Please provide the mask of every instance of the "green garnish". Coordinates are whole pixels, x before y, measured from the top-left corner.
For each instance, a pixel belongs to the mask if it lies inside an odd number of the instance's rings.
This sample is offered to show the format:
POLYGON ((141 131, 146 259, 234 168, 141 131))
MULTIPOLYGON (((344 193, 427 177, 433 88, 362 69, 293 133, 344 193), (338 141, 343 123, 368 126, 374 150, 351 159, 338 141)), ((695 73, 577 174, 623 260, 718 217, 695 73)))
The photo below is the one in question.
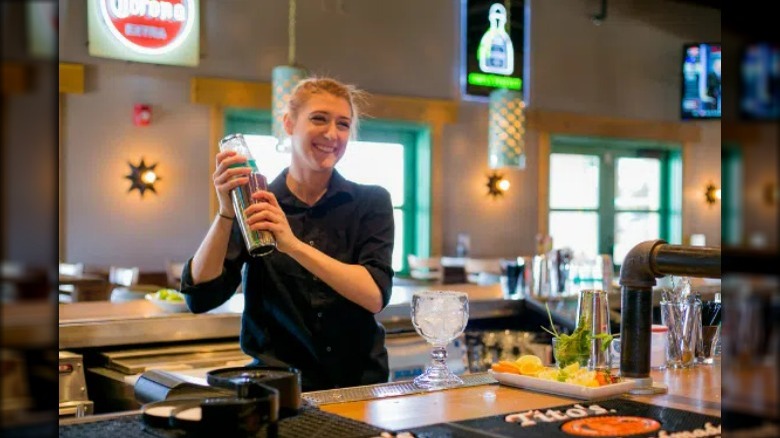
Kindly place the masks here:
POLYGON ((545 304, 552 331, 542 326, 541 328, 545 331, 553 336, 557 341, 555 346, 556 350, 554 356, 558 362, 561 368, 573 363, 579 363, 581 358, 586 358, 590 356, 590 346, 592 340, 597 339, 602 341, 601 348, 603 352, 607 350, 613 338, 611 334, 592 335, 590 330, 584 328, 588 326, 587 321, 580 321, 577 327, 572 334, 558 333, 553 322, 549 306, 545 304))
POLYGON ((160 289, 155 293, 155 297, 159 300, 166 301, 176 301, 174 302, 184 301, 184 297, 179 291, 172 289, 160 289))

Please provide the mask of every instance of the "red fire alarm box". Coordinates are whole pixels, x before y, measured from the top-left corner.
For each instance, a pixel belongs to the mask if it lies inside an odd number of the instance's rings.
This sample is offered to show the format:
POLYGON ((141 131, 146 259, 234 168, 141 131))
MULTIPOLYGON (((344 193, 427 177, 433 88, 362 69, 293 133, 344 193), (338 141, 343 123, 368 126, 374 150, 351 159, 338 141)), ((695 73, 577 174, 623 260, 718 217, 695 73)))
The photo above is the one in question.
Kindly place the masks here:
POLYGON ((151 106, 147 104, 135 104, 134 107, 133 123, 137 126, 148 126, 151 122, 152 113, 151 110, 151 106))

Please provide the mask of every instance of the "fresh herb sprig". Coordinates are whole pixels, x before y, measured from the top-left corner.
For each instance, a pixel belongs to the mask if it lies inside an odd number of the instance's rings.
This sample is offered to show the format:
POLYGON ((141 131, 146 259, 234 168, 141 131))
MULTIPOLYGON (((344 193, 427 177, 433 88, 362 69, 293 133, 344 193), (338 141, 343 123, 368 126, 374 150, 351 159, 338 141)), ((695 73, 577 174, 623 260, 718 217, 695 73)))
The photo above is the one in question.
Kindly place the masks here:
POLYGON ((555 327, 552 318, 549 306, 545 304, 552 331, 542 326, 541 328, 545 331, 557 339, 556 346, 555 357, 561 367, 574 363, 579 363, 581 357, 590 357, 590 349, 591 341, 595 339, 602 341, 601 347, 602 351, 606 351, 611 343, 613 335, 605 333, 597 335, 592 335, 591 331, 586 328, 587 324, 580 324, 571 334, 559 333, 555 327))

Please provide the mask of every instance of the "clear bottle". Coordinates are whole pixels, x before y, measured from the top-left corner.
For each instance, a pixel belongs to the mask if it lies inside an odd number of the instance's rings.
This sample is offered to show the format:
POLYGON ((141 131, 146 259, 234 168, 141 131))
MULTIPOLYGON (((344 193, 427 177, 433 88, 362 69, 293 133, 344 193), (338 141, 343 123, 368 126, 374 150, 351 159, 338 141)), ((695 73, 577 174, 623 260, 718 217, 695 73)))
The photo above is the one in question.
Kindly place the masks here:
MULTIPOLYGON (((247 164, 251 167, 253 172, 257 172, 258 168, 255 159, 254 159, 242 134, 238 133, 225 136, 219 143, 220 151, 233 151, 242 156, 247 157, 247 164)), ((229 166, 231 167, 242 167, 244 164, 239 163, 229 166)))
POLYGON ((514 49, 513 44, 509 35, 505 30, 507 21, 507 12, 504 6, 499 3, 494 3, 489 10, 488 20, 490 24, 490 28, 486 31, 481 40, 478 49, 479 64, 480 68, 483 72, 504 75, 511 75, 514 71, 514 49))

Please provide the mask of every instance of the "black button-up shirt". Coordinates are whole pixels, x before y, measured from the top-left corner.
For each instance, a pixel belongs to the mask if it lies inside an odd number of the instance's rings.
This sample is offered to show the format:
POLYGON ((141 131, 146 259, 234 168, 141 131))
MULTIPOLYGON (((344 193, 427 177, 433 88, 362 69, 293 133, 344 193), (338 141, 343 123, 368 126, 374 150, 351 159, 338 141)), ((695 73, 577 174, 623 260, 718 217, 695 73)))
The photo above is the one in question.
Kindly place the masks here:
MULTIPOLYGON (((246 250, 236 221, 234 222, 222 275, 210 281, 193 286, 190 258, 184 268, 182 278, 182 291, 191 310, 196 313, 205 312, 219 306, 229 299, 242 281, 245 302, 240 340, 243 351, 256 359, 257 364, 276 365, 280 361, 301 370, 304 391, 387 382, 389 372, 383 327, 376 322, 372 313, 341 296, 287 255, 276 251, 263 257, 251 258, 246 250)), ((393 210, 389 192, 378 186, 361 185, 345 180, 335 169, 325 195, 314 205, 308 206, 295 197, 286 186, 287 169, 269 185, 286 215, 292 231, 296 237, 341 262, 362 265, 367 269, 382 293, 383 307, 389 302, 393 272, 391 265, 394 236, 393 210)))

